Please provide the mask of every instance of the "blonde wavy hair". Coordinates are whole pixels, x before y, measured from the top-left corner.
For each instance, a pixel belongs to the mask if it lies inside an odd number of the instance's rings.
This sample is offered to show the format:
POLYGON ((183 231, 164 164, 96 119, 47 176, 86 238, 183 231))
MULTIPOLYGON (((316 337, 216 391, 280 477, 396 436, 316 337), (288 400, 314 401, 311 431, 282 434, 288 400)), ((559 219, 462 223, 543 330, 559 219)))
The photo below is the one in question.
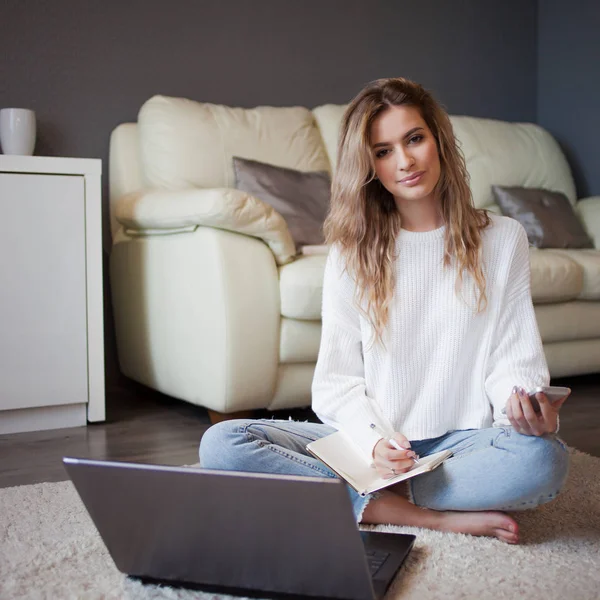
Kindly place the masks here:
POLYGON ((400 215, 393 196, 376 178, 370 143, 371 126, 376 117, 393 106, 413 106, 417 108, 436 140, 441 168, 440 177, 434 192, 440 197, 442 215, 445 226, 445 245, 444 266, 448 267, 454 259, 457 269, 456 292, 462 287, 464 271, 472 276, 476 289, 478 313, 487 307, 486 284, 481 262, 481 232, 492 222, 486 210, 474 208, 464 156, 458 146, 448 114, 429 92, 420 85, 404 78, 386 78, 372 81, 351 101, 343 116, 338 144, 337 163, 332 183, 331 205, 324 226, 327 244, 337 244, 348 271, 356 281, 356 300, 359 308, 373 326, 376 341, 382 342, 395 286, 394 268, 396 239, 401 229, 400 215))

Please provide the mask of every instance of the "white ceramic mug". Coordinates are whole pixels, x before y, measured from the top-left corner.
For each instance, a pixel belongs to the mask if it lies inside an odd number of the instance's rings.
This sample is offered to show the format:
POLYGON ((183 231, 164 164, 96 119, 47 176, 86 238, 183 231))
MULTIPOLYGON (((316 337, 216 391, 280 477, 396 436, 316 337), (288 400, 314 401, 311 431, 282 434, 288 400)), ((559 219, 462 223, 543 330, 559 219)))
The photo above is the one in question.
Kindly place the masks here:
POLYGON ((19 108, 5 108, 0 110, 0 143, 4 154, 11 155, 33 155, 36 138, 36 121, 35 112, 31 110, 19 108))

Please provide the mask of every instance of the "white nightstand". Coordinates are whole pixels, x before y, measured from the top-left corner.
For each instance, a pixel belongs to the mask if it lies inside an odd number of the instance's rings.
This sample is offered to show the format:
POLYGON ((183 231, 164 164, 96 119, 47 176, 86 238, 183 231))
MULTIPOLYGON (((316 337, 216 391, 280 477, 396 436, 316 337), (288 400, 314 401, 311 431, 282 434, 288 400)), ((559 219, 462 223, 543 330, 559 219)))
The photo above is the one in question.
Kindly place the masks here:
POLYGON ((88 159, 0 155, 0 434, 86 425, 87 421, 105 421, 105 402, 103 328, 101 203, 101 159, 88 159))

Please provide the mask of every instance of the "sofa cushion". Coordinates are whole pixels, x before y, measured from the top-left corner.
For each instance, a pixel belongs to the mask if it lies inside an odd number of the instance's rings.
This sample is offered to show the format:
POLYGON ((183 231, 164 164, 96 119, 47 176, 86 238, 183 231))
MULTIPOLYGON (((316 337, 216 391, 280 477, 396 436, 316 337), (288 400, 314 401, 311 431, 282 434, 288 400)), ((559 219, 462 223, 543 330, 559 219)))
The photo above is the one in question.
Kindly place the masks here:
POLYGON ((305 107, 278 107, 262 106, 249 109, 197 102, 190 99, 154 96, 141 107, 138 119, 142 175, 146 185, 163 189, 206 188, 234 187, 232 156, 237 156, 303 171, 328 171, 329 163, 319 132, 311 112, 305 107))
POLYGON ((576 301, 547 304, 539 304, 535 306, 535 314, 541 337, 544 344, 558 342, 600 338, 600 303, 596 302, 576 301))
POLYGON ((575 213, 574 209, 564 194, 540 188, 533 188, 492 186, 493 194, 504 215, 518 220, 525 229, 530 244, 538 248, 593 248, 593 244, 575 213))
POLYGON ((583 268, 569 257, 556 250, 530 248, 531 292, 534 303, 558 302, 576 299, 582 291, 583 283, 583 268))
POLYGON ((279 167, 256 161, 234 157, 235 187, 259 199, 273 207, 284 219, 297 247, 305 245, 324 245, 323 224, 329 207, 331 182, 328 172, 304 172, 293 169, 279 167))
POLYGON ((316 362, 320 344, 322 324, 320 320, 309 321, 307 320, 289 319, 285 317, 281 319, 280 332, 279 362, 283 364, 304 363, 316 362))
MULTIPOLYGON (((553 303, 581 299, 600 299, 600 251, 590 250, 553 250, 530 248, 531 292, 534 303, 553 303), (586 284, 584 288, 584 271, 586 284)), ((281 313, 283 317, 301 320, 321 320, 322 286, 327 255, 301 255, 294 261, 279 268, 280 279, 281 313)))
POLYGON ((568 258, 579 265, 583 271, 583 279, 582 288, 577 297, 582 300, 600 300, 600 250, 590 249, 586 250, 552 250, 553 253, 561 255, 568 258))
POLYGON ((312 112, 321 135, 329 160, 331 170, 332 174, 335 170, 337 159, 338 141, 343 115, 348 105, 341 105, 327 104, 315 108, 312 112))
POLYGON ((573 205, 576 200, 576 192, 569 165, 556 140, 544 129, 532 123, 514 123, 497 120, 460 116, 450 116, 454 132, 465 156, 475 207, 484 207, 494 203, 492 185, 513 186, 549 189, 564 193, 573 205))
POLYGON ((325 266, 327 255, 301 255, 295 261, 283 266, 279 269, 281 304, 281 316, 289 318, 303 320, 321 320, 322 290, 325 266))
POLYGON ((593 240, 595 249, 600 249, 600 196, 591 196, 593 197, 583 198, 578 201, 575 206, 575 211, 587 232, 593 240))

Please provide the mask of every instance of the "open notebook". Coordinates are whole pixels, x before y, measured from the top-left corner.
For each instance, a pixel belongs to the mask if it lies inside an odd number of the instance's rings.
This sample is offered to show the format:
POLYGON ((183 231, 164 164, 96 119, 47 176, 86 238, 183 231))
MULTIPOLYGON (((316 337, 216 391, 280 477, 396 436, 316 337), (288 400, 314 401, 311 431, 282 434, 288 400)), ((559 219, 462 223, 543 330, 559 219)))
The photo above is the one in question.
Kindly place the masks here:
POLYGON ((362 496, 369 494, 399 482, 432 470, 453 454, 449 449, 419 459, 419 464, 415 464, 409 471, 388 479, 381 478, 377 471, 368 464, 358 448, 344 433, 338 431, 308 444, 306 448, 309 452, 324 463, 333 471, 346 481, 362 496))

